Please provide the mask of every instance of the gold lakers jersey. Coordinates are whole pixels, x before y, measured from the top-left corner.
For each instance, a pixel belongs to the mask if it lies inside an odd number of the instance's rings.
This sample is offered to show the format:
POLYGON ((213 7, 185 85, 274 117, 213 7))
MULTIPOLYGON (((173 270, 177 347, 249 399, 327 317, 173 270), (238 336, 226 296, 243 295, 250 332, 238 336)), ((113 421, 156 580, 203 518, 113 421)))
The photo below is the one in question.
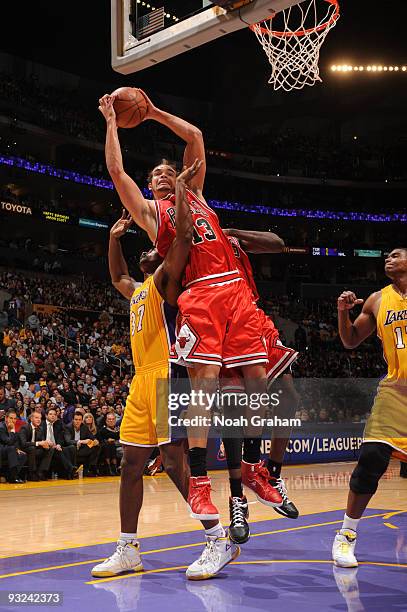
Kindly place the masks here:
POLYGON ((377 317, 377 333, 382 342, 384 355, 386 361, 388 365, 388 373, 385 381, 407 384, 407 298, 403 298, 390 284, 381 290, 381 301, 379 311, 377 317))
POLYGON ((137 374, 137 368, 142 368, 168 360, 171 344, 175 339, 175 322, 177 309, 167 304, 160 295, 155 285, 153 276, 149 276, 142 285, 135 289, 130 301, 130 333, 133 361, 137 374))

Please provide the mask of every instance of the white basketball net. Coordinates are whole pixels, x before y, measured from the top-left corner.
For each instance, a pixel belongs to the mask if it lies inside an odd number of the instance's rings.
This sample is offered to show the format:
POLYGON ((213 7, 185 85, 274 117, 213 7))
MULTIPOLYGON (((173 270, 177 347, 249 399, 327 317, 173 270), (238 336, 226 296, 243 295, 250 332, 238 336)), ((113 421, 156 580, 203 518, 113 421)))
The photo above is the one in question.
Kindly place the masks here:
POLYGON ((338 0, 309 0, 280 12, 268 19, 251 26, 264 50, 272 67, 272 72, 268 82, 274 86, 274 90, 282 89, 288 91, 314 85, 318 81, 322 81, 319 75, 319 57, 320 49, 328 33, 335 25, 339 16, 339 9, 338 0))

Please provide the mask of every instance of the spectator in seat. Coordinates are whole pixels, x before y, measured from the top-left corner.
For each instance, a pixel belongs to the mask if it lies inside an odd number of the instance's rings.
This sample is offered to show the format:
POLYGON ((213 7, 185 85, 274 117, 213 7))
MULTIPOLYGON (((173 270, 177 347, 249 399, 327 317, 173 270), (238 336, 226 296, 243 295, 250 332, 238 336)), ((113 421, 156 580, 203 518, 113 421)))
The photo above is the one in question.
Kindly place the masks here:
POLYGON ((85 393, 86 393, 92 397, 96 396, 97 392, 97 387, 93 384, 91 375, 87 374, 86 376, 84 388, 85 393))
POLYGON ((96 419, 98 404, 98 400, 95 398, 93 398, 89 400, 89 405, 88 403, 89 410, 93 415, 96 419))
POLYGON ((64 427, 62 421, 57 419, 57 412, 55 407, 49 407, 46 412, 46 420, 41 423, 41 427, 45 438, 54 450, 51 466, 58 474, 63 476, 70 480, 74 478, 76 474, 76 470, 74 466, 75 462, 75 448, 71 446, 66 446, 64 431, 64 427))
POLYGON ((11 364, 9 367, 8 376, 9 382, 10 380, 14 388, 18 386, 19 376, 19 362, 18 360, 14 358, 15 359, 11 360, 11 364))
POLYGON ((19 386, 16 392, 20 393, 23 397, 28 394, 29 385, 27 381, 27 378, 25 374, 21 374, 19 378, 19 386))
POLYGON ((21 448, 28 456, 28 480, 34 481, 43 480, 47 480, 50 466, 54 451, 50 444, 47 440, 41 427, 41 412, 34 411, 30 416, 30 422, 22 427, 19 432, 21 448))
POLYGON ((88 412, 84 414, 84 422, 87 426, 94 437, 94 445, 97 446, 99 445, 99 441, 97 437, 97 429, 94 416, 89 412, 88 412))
POLYGON ((77 396, 75 392, 72 388, 72 386, 68 379, 64 379, 62 385, 61 395, 67 403, 69 405, 73 405, 77 403, 77 396))
POLYGON ((19 433, 21 427, 27 424, 26 412, 24 407, 20 410, 18 406, 18 402, 17 401, 17 406, 15 410, 16 410, 17 418, 15 422, 15 429, 16 433, 19 433))
POLYGON ((114 412, 109 412, 106 416, 106 423, 99 429, 98 438, 101 444, 101 456, 107 465, 108 473, 113 476, 118 475, 117 468, 118 459, 117 450, 117 446, 120 438, 119 429, 116 425, 116 417, 114 412))
POLYGON ((4 411, 5 413, 9 410, 11 409, 15 409, 15 400, 13 399, 7 399, 6 396, 5 386, 0 386, 0 411, 4 411))
POLYGON ((73 446, 76 450, 76 465, 78 466, 82 464, 84 465, 84 476, 97 476, 97 465, 100 449, 99 445, 94 443, 95 436, 91 433, 89 429, 83 422, 83 416, 81 412, 75 412, 72 423, 65 428, 65 438, 67 446, 73 446))
POLYGON ((64 407, 62 420, 65 425, 70 425, 72 422, 74 417, 75 411, 75 406, 73 405, 65 405, 64 407))
POLYGON ((96 422, 98 430, 100 430, 106 423, 106 417, 109 411, 109 407, 106 403, 101 406, 100 412, 100 416, 98 417, 96 422))
POLYGON ((40 322, 38 317, 36 313, 33 312, 28 318, 27 320, 28 326, 31 330, 35 330, 39 328, 39 324, 40 322))
POLYGON ((80 403, 85 406, 88 406, 90 401, 90 397, 84 390, 84 383, 82 382, 78 382, 77 387, 77 395, 79 403, 80 403))
POLYGON ((24 479, 20 477, 20 473, 27 460, 27 454, 20 449, 20 442, 19 437, 15 430, 15 425, 17 418, 16 412, 11 408, 6 414, 5 422, 0 424, 0 467, 2 467, 5 459, 7 460, 7 465, 5 468, 6 478, 9 483, 18 484, 25 483, 24 479))

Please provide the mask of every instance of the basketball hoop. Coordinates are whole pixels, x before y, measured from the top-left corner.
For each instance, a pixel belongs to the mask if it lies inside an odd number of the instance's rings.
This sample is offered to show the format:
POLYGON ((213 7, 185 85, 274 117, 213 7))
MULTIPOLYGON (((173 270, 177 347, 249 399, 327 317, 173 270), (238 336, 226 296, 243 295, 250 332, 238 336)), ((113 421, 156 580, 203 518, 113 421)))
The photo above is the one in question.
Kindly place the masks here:
POLYGON ((314 85, 317 81, 321 82, 318 65, 320 49, 329 31, 335 26, 340 14, 339 4, 338 0, 307 0, 275 14, 266 20, 250 26, 266 54, 273 71, 268 82, 274 85, 274 90, 282 89, 288 91, 314 85))

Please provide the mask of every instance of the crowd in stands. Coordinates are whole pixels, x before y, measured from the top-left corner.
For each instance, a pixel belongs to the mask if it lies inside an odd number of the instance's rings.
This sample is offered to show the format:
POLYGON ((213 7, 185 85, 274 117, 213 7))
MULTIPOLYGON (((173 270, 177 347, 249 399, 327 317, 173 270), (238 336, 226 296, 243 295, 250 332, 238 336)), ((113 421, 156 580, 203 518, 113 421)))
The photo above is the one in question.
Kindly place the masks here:
MULTIPOLYGON (((127 313, 127 304, 111 285, 87 278, 77 278, 73 280, 65 277, 51 277, 47 275, 36 275, 32 277, 14 272, 0 272, 0 288, 12 294, 11 305, 9 302, 9 309, 13 308, 18 312, 23 308, 25 303, 38 304, 50 304, 61 307, 73 309, 77 308, 97 311, 101 311, 105 309, 111 313, 127 313)), ((17 316, 20 320, 24 318, 24 312, 17 316)))
POLYGON ((1 335, 0 360, 0 461, 10 482, 21 482, 21 470, 25 466, 29 480, 47 479, 53 472, 64 478, 77 478, 77 468, 83 464, 84 475, 117 474, 121 456, 121 448, 119 444, 119 429, 132 375, 126 322, 118 323, 105 310, 93 324, 86 316, 81 322, 66 311, 46 315, 33 313, 25 318, 23 309, 13 310, 4 328, 0 319, 1 335))
MULTIPOLYGON (((276 132, 275 124, 262 126, 261 130, 248 131, 246 123, 243 127, 231 124, 226 129, 212 121, 210 125, 203 125, 208 151, 209 163, 216 167, 255 172, 262 174, 288 174, 307 177, 361 179, 406 178, 405 171, 402 161, 405 151, 402 143, 389 147, 368 145, 357 139, 346 145, 334 137, 305 135, 291 129, 276 132)), ((0 75, 0 100, 12 105, 14 121, 27 119, 38 125, 61 132, 76 138, 104 142, 104 127, 102 119, 97 115, 94 104, 75 105, 75 100, 83 98, 66 89, 43 85, 35 75, 27 80, 2 71, 0 75)), ((155 157, 162 154, 162 139, 166 140, 167 155, 175 151, 175 141, 172 135, 153 122, 149 122, 145 132, 140 138, 131 140, 128 134, 124 134, 124 143, 131 143, 132 150, 155 157)))

